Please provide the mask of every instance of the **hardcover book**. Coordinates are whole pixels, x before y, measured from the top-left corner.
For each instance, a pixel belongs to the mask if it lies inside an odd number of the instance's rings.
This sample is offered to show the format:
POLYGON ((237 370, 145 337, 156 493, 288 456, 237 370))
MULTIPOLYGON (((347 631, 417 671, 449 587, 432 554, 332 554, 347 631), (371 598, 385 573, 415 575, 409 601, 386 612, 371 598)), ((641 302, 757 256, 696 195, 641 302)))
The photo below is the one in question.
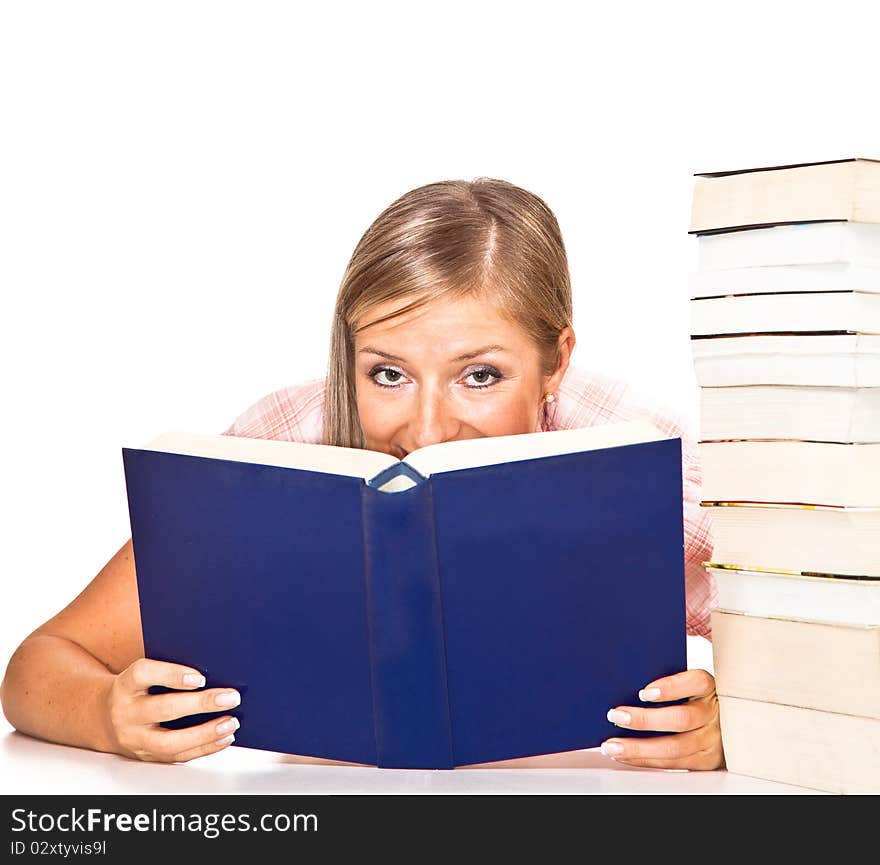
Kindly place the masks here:
POLYGON ((747 440, 754 439, 788 439, 821 442, 856 443, 880 443, 880 387, 824 387, 814 386, 756 385, 752 386, 702 387, 700 394, 700 434, 703 441, 747 440))
POLYGON ((805 504, 867 508, 880 506, 880 489, 876 480, 880 477, 880 444, 852 444, 792 440, 788 441, 745 441, 703 442, 699 445, 702 470, 702 495, 706 501, 751 502, 805 504))
POLYGON ((692 338, 691 345, 697 379, 702 388, 753 385, 795 385, 819 387, 880 388, 880 335, 839 334, 783 334, 692 338))
POLYGON ((726 764, 730 772, 843 794, 880 794, 880 719, 824 711, 720 695, 719 705, 726 764))
POLYGON ((740 295, 844 291, 855 291, 880 294, 880 268, 859 267, 845 262, 807 265, 782 265, 774 267, 746 267, 723 270, 696 271, 689 275, 689 295, 690 299, 740 295))
MULTIPOLYGON (((744 570, 709 563, 709 568, 717 591, 716 602, 719 609, 767 619, 773 618, 796 619, 850 625, 880 625, 880 579, 807 575, 783 572, 744 570)), ((716 635, 713 629, 713 645, 717 645, 716 635)))
POLYGON ((437 444, 408 454, 405 461, 370 451, 209 435, 165 434, 144 447, 123 449, 145 650, 148 657, 190 665, 204 672, 208 687, 231 686, 241 691, 237 745, 388 767, 440 768, 591 747, 619 731, 604 717, 609 707, 638 703, 637 691, 651 680, 686 668, 681 456, 680 439, 668 439, 649 424, 637 423, 437 444))
POLYGON ((865 626, 781 618, 767 618, 715 609, 712 613, 713 652, 717 696, 727 696, 880 719, 880 622, 865 626))
POLYGON ((880 577, 880 507, 846 507, 777 503, 733 502, 701 502, 711 510, 715 544, 712 556, 716 563, 747 569, 780 571, 860 577, 880 577))
POLYGON ((782 223, 837 220, 872 223, 880 222, 880 161, 868 159, 846 159, 824 162, 700 174, 696 180, 693 201, 691 231, 695 233, 782 223))
POLYGON ((869 224, 846 222, 828 222, 776 226, 710 235, 701 235, 698 239, 698 265, 700 271, 776 266, 835 264, 847 264, 860 268, 880 268, 880 224, 869 224))
POLYGON ((772 333, 786 333, 829 332, 867 334, 880 334, 880 294, 854 291, 831 291, 798 293, 764 294, 695 299, 690 302, 692 336, 767 334, 772 333))

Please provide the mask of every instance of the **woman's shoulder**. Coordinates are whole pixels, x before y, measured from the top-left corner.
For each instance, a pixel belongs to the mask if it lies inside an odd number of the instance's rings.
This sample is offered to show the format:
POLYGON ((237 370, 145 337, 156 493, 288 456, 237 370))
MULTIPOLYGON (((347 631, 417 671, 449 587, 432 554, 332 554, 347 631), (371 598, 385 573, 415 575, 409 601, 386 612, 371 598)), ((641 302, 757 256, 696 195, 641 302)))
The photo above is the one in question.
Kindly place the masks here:
POLYGON ((568 429, 641 419, 648 419, 663 432, 676 437, 688 435, 690 425, 676 409, 644 392, 632 382, 590 369, 569 367, 558 391, 553 425, 557 429, 568 429))
POLYGON ((223 434, 243 437, 311 443, 320 443, 322 436, 323 410, 325 383, 323 378, 281 388, 265 395, 240 414, 223 434))

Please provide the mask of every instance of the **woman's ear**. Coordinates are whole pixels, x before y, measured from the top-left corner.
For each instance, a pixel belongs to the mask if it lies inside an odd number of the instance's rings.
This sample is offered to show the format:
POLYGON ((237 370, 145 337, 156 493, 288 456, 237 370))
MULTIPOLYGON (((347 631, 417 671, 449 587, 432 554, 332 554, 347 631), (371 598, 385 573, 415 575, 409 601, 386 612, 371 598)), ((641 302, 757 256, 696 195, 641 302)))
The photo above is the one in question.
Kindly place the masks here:
POLYGON ((576 339, 572 326, 567 326, 560 331, 557 346, 557 367, 551 375, 545 378, 544 393, 555 393, 562 381, 569 366, 576 339))

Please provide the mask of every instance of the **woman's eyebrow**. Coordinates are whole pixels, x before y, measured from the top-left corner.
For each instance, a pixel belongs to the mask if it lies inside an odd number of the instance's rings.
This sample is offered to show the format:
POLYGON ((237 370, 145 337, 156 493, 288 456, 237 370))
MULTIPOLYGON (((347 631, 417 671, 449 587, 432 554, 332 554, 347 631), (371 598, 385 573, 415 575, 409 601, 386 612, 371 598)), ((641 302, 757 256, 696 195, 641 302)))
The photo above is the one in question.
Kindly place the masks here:
POLYGON ((452 362, 456 362, 473 359, 473 358, 483 354, 499 351, 506 351, 501 345, 488 345, 475 350, 471 352, 467 352, 452 359, 452 362))
MULTIPOLYGON (((463 354, 451 359, 451 362, 459 362, 472 359, 483 354, 498 351, 507 351, 501 345, 489 345, 463 354)), ((377 349, 369 346, 365 346, 358 351, 359 354, 364 353, 374 354, 382 357, 386 359, 404 363, 404 359, 400 357, 377 349)))

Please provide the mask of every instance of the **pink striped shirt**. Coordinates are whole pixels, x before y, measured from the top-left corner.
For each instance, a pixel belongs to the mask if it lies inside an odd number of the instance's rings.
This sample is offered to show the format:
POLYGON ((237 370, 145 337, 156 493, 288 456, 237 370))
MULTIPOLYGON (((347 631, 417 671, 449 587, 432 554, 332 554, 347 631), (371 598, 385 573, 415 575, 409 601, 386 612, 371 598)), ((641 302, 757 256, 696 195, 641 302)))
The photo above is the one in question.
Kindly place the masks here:
MULTIPOLYGON (((665 434, 682 438, 683 483, 683 506, 685 550, 686 624, 688 634, 711 637, 709 610, 716 599, 711 576, 700 563, 711 560, 712 542, 710 515, 707 509, 700 507, 701 474, 696 443, 685 431, 680 420, 666 408, 639 395, 625 382, 594 372, 575 369, 570 367, 559 389, 549 419, 549 430, 571 429, 637 419, 648 419, 665 434)), ((223 434, 238 436, 320 444, 322 435, 324 380, 316 380, 299 385, 283 388, 265 396, 240 415, 223 434)))

